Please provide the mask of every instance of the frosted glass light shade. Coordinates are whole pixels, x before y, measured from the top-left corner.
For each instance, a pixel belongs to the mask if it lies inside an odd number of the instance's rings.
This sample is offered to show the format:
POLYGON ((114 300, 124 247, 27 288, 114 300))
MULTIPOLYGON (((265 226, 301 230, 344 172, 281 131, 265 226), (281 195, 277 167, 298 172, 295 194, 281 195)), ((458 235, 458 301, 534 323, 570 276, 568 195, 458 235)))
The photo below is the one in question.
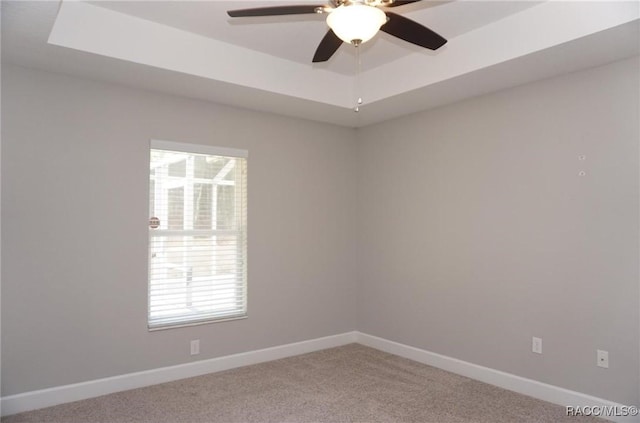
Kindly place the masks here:
POLYGON ((330 13, 327 18, 327 24, 340 39, 351 44, 354 40, 359 40, 363 43, 371 39, 386 21, 386 16, 384 12, 376 7, 359 4, 341 5, 330 13))

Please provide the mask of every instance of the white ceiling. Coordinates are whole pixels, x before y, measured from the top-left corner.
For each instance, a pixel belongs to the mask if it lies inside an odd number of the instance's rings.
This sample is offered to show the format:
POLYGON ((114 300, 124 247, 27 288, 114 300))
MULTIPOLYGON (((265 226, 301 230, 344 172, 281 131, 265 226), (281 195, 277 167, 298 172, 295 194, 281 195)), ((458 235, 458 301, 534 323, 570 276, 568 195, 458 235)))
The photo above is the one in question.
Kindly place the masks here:
POLYGON ((355 127, 361 126, 542 78, 598 65, 640 54, 640 4, 636 1, 609 2, 513 1, 424 1, 396 8, 395 12, 428 26, 450 41, 437 52, 425 50, 382 33, 361 48, 363 72, 359 80, 365 104, 359 113, 352 112, 355 84, 353 47, 344 44, 328 63, 311 65, 311 58, 326 30, 323 15, 303 15, 280 17, 231 19, 226 14, 226 10, 278 4, 322 4, 315 1, 175 1, 21 2, 4 0, 2 4, 2 61, 134 86, 249 108, 355 127))
MULTIPOLYGON (((148 1, 100 1, 91 3, 98 6, 233 44, 239 46, 310 66, 320 67, 350 76, 354 74, 355 49, 349 46, 343 46, 327 65, 310 63, 318 44, 327 31, 326 15, 297 15, 251 18, 230 18, 225 11, 236 9, 293 4, 324 4, 322 0, 273 1, 258 1, 154 2, 152 7, 148 1)), ((452 2, 443 7, 447 2, 422 1, 393 10, 411 19, 425 24, 438 33, 446 34, 447 38, 454 38, 513 14, 541 3, 532 1, 452 2)), ((383 65, 415 52, 422 52, 421 48, 381 32, 378 37, 362 46, 362 69, 367 70, 383 65)))

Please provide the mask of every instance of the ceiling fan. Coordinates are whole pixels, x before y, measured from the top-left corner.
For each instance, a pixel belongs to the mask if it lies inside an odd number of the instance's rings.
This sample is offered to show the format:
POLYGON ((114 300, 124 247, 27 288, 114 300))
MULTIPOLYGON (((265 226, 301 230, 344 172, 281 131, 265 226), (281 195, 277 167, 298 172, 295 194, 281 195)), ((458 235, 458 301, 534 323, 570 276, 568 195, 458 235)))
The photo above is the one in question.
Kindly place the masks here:
POLYGON ((230 17, 250 17, 307 14, 328 14, 326 21, 330 29, 320 43, 313 57, 313 63, 328 61, 341 45, 345 42, 358 46, 374 37, 379 30, 406 41, 428 49, 435 50, 445 44, 447 40, 435 32, 416 22, 392 12, 386 11, 380 8, 391 8, 417 2, 421 0, 330 0, 328 5, 296 5, 267 7, 233 10, 227 12, 230 17))

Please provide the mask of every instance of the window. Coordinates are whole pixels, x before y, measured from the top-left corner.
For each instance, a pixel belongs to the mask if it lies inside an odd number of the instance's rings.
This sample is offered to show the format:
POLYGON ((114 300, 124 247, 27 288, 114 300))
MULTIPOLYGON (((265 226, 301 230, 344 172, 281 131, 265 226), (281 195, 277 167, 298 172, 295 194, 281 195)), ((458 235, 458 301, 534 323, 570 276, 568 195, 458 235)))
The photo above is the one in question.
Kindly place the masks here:
POLYGON ((247 287, 247 197, 246 193, 247 151, 159 141, 152 141, 150 154, 149 227, 149 285, 148 326, 153 329, 246 317, 247 287))

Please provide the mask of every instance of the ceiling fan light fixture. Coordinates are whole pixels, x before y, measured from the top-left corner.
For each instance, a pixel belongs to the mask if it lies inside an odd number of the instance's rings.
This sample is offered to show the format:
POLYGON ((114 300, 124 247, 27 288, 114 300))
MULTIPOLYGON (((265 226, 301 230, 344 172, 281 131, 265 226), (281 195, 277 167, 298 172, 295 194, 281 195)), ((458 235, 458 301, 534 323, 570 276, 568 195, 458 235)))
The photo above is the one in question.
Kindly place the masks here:
POLYGON ((327 24, 342 41, 349 43, 364 43, 374 37, 380 28, 386 21, 386 16, 384 12, 376 7, 356 3, 354 4, 342 5, 332 11, 327 18, 327 24))

